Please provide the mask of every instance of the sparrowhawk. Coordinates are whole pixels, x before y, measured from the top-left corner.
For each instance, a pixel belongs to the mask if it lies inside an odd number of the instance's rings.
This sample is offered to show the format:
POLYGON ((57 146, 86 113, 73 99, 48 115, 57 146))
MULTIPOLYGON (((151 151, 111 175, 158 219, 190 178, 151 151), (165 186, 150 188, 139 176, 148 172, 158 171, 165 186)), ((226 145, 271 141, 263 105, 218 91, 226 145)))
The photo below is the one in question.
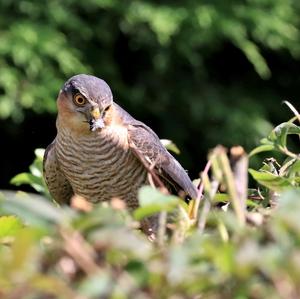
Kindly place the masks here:
POLYGON ((46 149, 44 159, 44 176, 51 195, 58 203, 69 203, 71 198, 74 194, 79 195, 91 202, 105 201, 115 197, 124 200, 129 209, 138 208, 137 191, 142 185, 149 184, 145 163, 154 166, 153 170, 167 186, 172 186, 173 190, 183 190, 191 197, 195 198, 197 193, 195 188, 186 172, 179 163, 164 147, 155 133, 147 126, 134 118, 113 101, 111 89, 105 81, 90 75, 81 74, 72 77, 64 85, 59 93, 57 101, 58 115, 56 123, 57 135, 55 139, 46 149))

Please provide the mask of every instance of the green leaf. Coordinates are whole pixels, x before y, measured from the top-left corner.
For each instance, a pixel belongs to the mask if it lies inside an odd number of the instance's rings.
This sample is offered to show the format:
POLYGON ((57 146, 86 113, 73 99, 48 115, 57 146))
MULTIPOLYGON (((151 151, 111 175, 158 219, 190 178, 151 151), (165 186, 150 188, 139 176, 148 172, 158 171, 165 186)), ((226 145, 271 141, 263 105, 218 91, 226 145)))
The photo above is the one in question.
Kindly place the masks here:
POLYGON ((25 193, 17 194, 13 196, 6 200, 2 200, 0 203, 0 207, 1 211, 19 216, 25 223, 30 224, 34 226, 47 226, 51 223, 54 224, 61 223, 65 219, 68 214, 62 209, 56 207, 50 202, 42 199, 38 199, 31 197, 25 193))
POLYGON ((87 296, 90 298, 94 298, 104 296, 104 298, 112 287, 113 283, 113 282, 111 278, 108 274, 109 273, 99 273, 101 274, 97 274, 87 277, 79 286, 79 292, 83 295, 87 296))
POLYGON ((216 195, 214 197, 214 201, 219 202, 229 202, 230 200, 230 196, 226 193, 216 193, 216 195))
POLYGON ((271 144, 263 144, 265 145, 261 145, 257 147, 250 152, 249 157, 250 157, 262 152, 271 151, 275 149, 275 146, 271 144))
POLYGON ((289 122, 284 122, 286 123, 283 123, 274 128, 268 137, 269 140, 280 146, 285 147, 286 147, 286 143, 287 135, 294 134, 300 134, 300 127, 294 124, 289 122))
POLYGON ((35 175, 31 173, 20 173, 11 179, 10 183, 15 185, 18 186, 25 184, 27 184, 31 186, 38 192, 42 192, 44 191, 44 187, 43 183, 42 178, 35 175))
POLYGON ((297 173, 299 173, 300 171, 300 160, 296 160, 292 165, 289 170, 289 174, 291 175, 297 173))
POLYGON ((275 150, 280 151, 287 146, 287 136, 290 135, 295 134, 299 135, 300 133, 300 127, 290 122, 284 122, 273 129, 271 133, 269 134, 268 138, 263 138, 261 141, 261 145, 252 150, 249 155, 250 157, 256 154, 263 152, 275 150))
POLYGON ((279 191, 283 189, 284 188, 291 187, 293 186, 290 181, 290 180, 280 176, 273 174, 269 172, 265 172, 257 171, 253 169, 249 169, 249 171, 252 176, 257 182, 266 187, 270 189, 275 191, 279 191))
POLYGON ((140 207, 134 211, 134 217, 138 220, 143 218, 157 213, 161 211, 169 211, 173 209, 179 204, 180 198, 172 195, 166 195, 155 189, 149 186, 143 186, 139 191, 138 196, 140 207))
POLYGON ((170 140, 166 139, 162 139, 160 140, 161 142, 167 150, 172 151, 177 154, 180 154, 180 151, 176 144, 170 140))
POLYGON ((34 176, 28 173, 21 173, 13 177, 10 181, 10 183, 15 185, 18 186, 22 184, 29 184, 34 181, 34 176))
POLYGON ((37 148, 37 150, 36 148, 34 152, 36 156, 36 157, 42 161, 44 156, 45 150, 46 149, 41 148, 37 148))
POLYGON ((23 226, 23 225, 20 219, 14 216, 10 215, 11 216, 4 216, 0 217, 0 238, 6 237, 9 236, 14 236, 23 226))
POLYGON ((19 186, 24 184, 29 185, 33 188, 38 192, 44 194, 47 198, 51 198, 43 178, 43 163, 44 149, 39 148, 35 150, 36 159, 35 157, 35 159, 29 168, 30 172, 28 173, 22 173, 18 174, 11 179, 10 183, 19 186))

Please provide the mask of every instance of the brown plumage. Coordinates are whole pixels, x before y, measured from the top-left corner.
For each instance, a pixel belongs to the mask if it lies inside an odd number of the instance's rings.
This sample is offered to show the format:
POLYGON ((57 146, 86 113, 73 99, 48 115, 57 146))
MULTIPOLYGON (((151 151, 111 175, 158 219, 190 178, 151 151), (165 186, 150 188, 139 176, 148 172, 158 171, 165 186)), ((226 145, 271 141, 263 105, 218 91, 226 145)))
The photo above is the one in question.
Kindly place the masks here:
MULTIPOLYGON (((127 112, 114 102, 110 88, 104 81, 96 77, 87 75, 78 75, 69 79, 64 85, 58 96, 57 104, 58 108, 57 127, 57 135, 55 139, 46 150, 44 160, 44 176, 50 192, 56 201, 62 203, 68 203, 74 194, 80 195, 92 202, 106 201, 114 197, 124 200, 129 208, 133 209, 138 206, 137 191, 143 184, 148 184, 147 173, 144 163, 155 164, 154 170, 161 179, 175 190, 183 190, 192 197, 196 197, 196 190, 185 171, 175 159, 164 147, 155 133, 146 125, 130 116, 127 112)), ((151 228, 155 229, 155 223, 150 223, 151 228)))

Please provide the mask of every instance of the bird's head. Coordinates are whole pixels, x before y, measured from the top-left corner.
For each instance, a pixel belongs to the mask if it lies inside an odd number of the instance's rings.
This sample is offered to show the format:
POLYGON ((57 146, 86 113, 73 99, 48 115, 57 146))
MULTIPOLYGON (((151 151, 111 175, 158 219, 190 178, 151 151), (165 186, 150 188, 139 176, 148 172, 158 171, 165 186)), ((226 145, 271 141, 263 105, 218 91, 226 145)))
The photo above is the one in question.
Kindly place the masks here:
POLYGON ((72 77, 65 83, 59 94, 57 101, 59 120, 65 124, 72 127, 72 129, 83 132, 94 131, 102 129, 107 125, 111 117, 113 98, 111 90, 107 83, 103 80, 90 75, 81 74, 72 77))

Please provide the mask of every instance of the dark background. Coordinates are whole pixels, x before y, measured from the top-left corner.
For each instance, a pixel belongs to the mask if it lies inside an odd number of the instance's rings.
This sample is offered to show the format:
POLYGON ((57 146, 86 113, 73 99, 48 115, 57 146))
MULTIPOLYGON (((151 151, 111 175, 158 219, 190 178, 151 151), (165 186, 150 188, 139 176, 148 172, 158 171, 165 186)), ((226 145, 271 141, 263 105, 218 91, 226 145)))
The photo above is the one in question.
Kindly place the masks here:
POLYGON ((116 101, 135 117, 151 126, 161 138, 172 139, 182 151, 178 159, 194 178, 203 167, 209 150, 219 143, 228 147, 239 143, 248 151, 258 144, 260 139, 268 134, 274 125, 289 119, 292 115, 288 108, 282 105, 282 100, 288 100, 299 108, 299 88, 300 44, 299 23, 300 7, 297 1, 274 0, 238 1, 123 1, 106 0, 64 1, 6 1, 0 1, 0 111, 1 157, 0 188, 14 188, 8 183, 13 175, 27 170, 34 156, 33 149, 40 147, 44 148, 55 138, 56 96, 63 83, 71 76, 78 73, 88 73, 103 78, 111 87, 116 101))

